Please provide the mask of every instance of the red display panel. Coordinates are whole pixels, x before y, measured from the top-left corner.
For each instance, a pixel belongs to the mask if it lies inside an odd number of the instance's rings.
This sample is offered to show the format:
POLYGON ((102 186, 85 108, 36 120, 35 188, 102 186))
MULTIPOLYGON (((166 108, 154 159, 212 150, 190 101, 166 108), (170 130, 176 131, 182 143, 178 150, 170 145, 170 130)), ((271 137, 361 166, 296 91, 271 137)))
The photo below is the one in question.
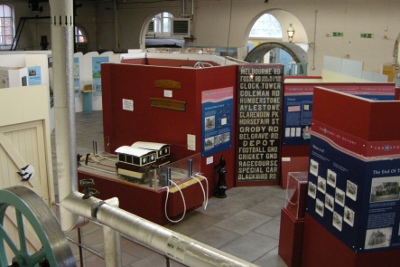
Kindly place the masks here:
MULTIPOLYGON (((103 121, 104 129, 104 146, 106 151, 112 153, 120 146, 129 145, 137 141, 147 141, 171 144, 171 156, 174 161, 194 154, 201 153, 201 95, 203 91, 229 87, 233 87, 234 97, 236 97, 236 76, 237 66, 231 66, 199 69, 181 68, 146 65, 124 64, 102 64, 103 121), (152 106, 152 99, 170 100, 184 103, 185 110, 181 111, 165 108, 160 108, 152 106), (179 88, 166 88, 160 85, 159 81, 171 81, 175 84, 179 84, 179 88), (188 150, 188 135, 195 136, 195 150, 188 150), (131 103, 131 108, 124 108, 123 101, 131 103), (173 97, 165 97, 166 91, 173 97)), ((222 155, 226 160, 226 181, 229 188, 234 186, 235 165, 234 158, 234 148, 213 155, 209 158, 202 158, 201 169, 202 173, 209 179, 210 190, 212 194, 219 177, 214 168, 222 155)), ((231 136, 236 136, 234 128, 231 136)))

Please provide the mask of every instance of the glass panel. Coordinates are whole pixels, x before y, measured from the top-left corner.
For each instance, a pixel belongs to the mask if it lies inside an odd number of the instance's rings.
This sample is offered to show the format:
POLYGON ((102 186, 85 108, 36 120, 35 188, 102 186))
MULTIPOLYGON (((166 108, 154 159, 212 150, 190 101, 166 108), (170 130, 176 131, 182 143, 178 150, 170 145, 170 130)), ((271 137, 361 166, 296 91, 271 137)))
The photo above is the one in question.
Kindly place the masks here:
POLYGON ((282 28, 280 24, 276 19, 275 17, 269 14, 264 14, 256 21, 251 30, 250 33, 249 37, 258 38, 282 38, 282 28))
POLYGON ((170 19, 168 18, 163 18, 163 32, 170 32, 170 19))
POLYGON ((171 18, 173 17, 172 14, 171 14, 167 12, 162 12, 164 13, 160 13, 153 17, 154 26, 153 31, 155 33, 160 33, 160 36, 165 36, 165 33, 170 33, 171 31, 171 18))
POLYGON ((0 44, 3 45, 10 45, 12 44, 13 34, 13 26, 12 9, 10 6, 4 5, 0 5, 0 44))
MULTIPOLYGON (((148 176, 155 178, 154 172, 156 172, 157 181, 152 181, 153 187, 155 189, 160 189, 168 184, 166 180, 168 167, 171 171, 171 178, 174 183, 178 185, 190 179, 189 175, 189 171, 191 168, 192 176, 201 173, 201 158, 200 154, 194 154, 194 155, 187 157, 164 166, 158 169, 151 171, 154 173, 148 176)), ((175 186, 172 183, 171 187, 175 186)))
POLYGON ((4 18, 4 26, 9 27, 11 28, 12 24, 12 19, 10 18, 4 18))
POLYGON ((4 16, 7 17, 12 17, 12 14, 10 6, 5 5, 4 8, 4 16))

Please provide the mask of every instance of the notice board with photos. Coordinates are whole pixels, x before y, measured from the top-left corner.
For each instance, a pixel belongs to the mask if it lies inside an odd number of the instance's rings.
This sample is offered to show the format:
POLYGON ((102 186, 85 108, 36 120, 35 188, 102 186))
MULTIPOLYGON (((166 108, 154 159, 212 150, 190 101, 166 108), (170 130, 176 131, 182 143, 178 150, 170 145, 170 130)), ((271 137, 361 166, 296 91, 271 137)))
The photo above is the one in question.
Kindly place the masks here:
POLYGON ((316 88, 314 92, 315 103, 313 119, 311 127, 310 159, 307 194, 307 213, 311 216, 335 237, 356 253, 365 253, 385 250, 400 249, 400 244, 400 136, 398 127, 395 123, 400 113, 400 106, 398 101, 372 101, 349 95, 342 94, 331 90, 316 88), (355 110, 361 111, 356 114, 355 110))
POLYGON ((237 112, 238 116, 237 143, 237 185, 256 184, 279 184, 281 139, 281 109, 283 85, 283 65, 279 64, 252 64, 250 65, 241 65, 238 69, 238 83, 237 112))

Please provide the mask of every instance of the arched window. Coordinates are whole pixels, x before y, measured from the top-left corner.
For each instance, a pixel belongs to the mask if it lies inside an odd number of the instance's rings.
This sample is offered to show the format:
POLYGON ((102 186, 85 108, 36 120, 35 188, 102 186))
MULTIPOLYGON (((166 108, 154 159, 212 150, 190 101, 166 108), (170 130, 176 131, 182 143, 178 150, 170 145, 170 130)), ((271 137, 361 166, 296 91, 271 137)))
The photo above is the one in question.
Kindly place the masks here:
POLYGON ((0 49, 2 50, 6 49, 10 49, 13 41, 14 35, 14 21, 13 10, 12 6, 6 5, 0 5, 0 49))
POLYGON ((85 33, 83 29, 79 26, 75 26, 74 30, 75 32, 75 43, 87 43, 87 38, 85 33))
POLYGON ((255 23, 251 29, 249 37, 252 38, 282 38, 282 29, 280 24, 274 16, 270 14, 263 14, 255 23))
POLYGON ((172 18, 173 18, 172 14, 171 14, 167 12, 162 12, 153 17, 152 20, 149 25, 148 30, 148 35, 153 35, 157 37, 167 37, 171 36, 172 28, 172 18))
POLYGON ((87 35, 85 31, 82 26, 76 25, 75 24, 74 31, 74 38, 75 48, 75 52, 81 52, 86 53, 88 49, 88 40, 87 35))
MULTIPOLYGON (((283 35, 282 34, 282 28, 278 20, 273 15, 266 13, 261 16, 254 24, 249 34, 248 49, 249 52, 256 47, 261 44, 269 42, 282 42, 283 35)), ((264 55, 263 59, 258 62, 263 63, 280 63, 285 65, 285 75, 293 74, 291 68, 292 64, 295 63, 291 55, 284 50, 278 47, 277 47, 270 50, 264 55)))

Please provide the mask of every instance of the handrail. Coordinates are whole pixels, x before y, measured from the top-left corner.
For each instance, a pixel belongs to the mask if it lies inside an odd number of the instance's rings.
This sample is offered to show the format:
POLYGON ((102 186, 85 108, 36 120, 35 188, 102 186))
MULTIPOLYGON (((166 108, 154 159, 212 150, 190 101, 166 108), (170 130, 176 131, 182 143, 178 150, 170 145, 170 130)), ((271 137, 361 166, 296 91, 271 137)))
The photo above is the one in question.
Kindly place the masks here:
POLYGON ((75 191, 61 202, 61 206, 75 214, 87 218, 93 219, 131 238, 136 242, 160 254, 173 260, 192 267, 201 267, 210 266, 255 267, 255 265, 246 261, 195 240, 191 238, 146 220, 119 208, 114 207, 99 199, 93 197, 83 200, 82 198, 83 194, 75 191))

